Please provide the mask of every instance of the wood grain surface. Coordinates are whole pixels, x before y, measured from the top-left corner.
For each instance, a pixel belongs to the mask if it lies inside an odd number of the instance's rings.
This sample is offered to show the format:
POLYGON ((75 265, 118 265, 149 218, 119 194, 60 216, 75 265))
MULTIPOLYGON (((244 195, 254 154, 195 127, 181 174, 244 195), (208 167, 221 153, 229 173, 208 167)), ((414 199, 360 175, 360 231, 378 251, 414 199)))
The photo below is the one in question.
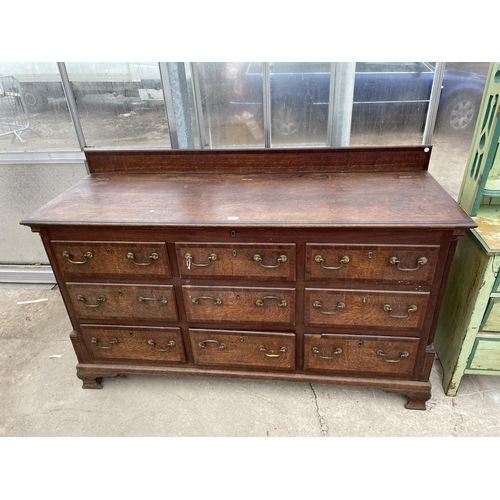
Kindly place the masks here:
POLYGON ((360 245, 306 244, 306 280, 340 279, 359 280, 373 280, 393 282, 420 283, 432 284, 433 277, 439 253, 439 246, 412 246, 382 245, 378 246, 360 245), (423 257, 427 260, 422 266, 418 262, 423 257), (391 258, 396 258, 395 264, 391 264, 391 258), (349 258, 348 262, 341 262, 345 257, 349 258))
POLYGON ((172 327, 158 328, 149 327, 149 328, 118 326, 82 325, 81 329, 84 341, 95 360, 106 360, 115 361, 120 360, 146 362, 150 361, 167 362, 186 362, 185 353, 180 329, 172 327), (148 341, 154 342, 152 346, 148 341))
POLYGON ((111 172, 148 173, 174 172, 190 174, 199 173, 267 173, 272 170, 283 172, 365 171, 400 171, 427 170, 431 154, 432 146, 417 146, 325 148, 261 149, 206 150, 172 150, 166 149, 126 151, 106 150, 86 150, 85 155, 91 173, 111 172))
POLYGON ((67 283, 66 285, 77 316, 82 319, 105 320, 140 320, 147 321, 160 320, 164 322, 178 321, 177 309, 173 285, 135 285, 99 283, 95 284, 85 283, 67 283))
POLYGON ((66 224, 79 225, 144 226, 158 226, 301 227, 407 227, 469 228, 476 226, 465 213, 428 172, 393 173, 364 173, 291 174, 287 175, 269 174, 246 176, 237 175, 177 174, 110 174, 87 177, 40 209, 21 223, 34 226, 66 224))
POLYGON ((394 374, 410 376, 414 366, 418 349, 418 339, 373 338, 361 336, 349 336, 322 334, 305 334, 304 345, 304 369, 336 372, 372 372, 388 374, 394 374), (383 351, 384 355, 380 355, 379 351, 383 351), (406 357, 401 353, 409 353, 406 357))
POLYGON ((295 325, 295 289, 291 288, 251 287, 192 286, 182 286, 186 314, 189 322, 196 323, 213 322, 250 323, 284 325, 295 325), (262 301, 260 306, 255 303, 258 301, 262 301))
POLYGON ((430 293, 416 292, 395 292, 391 291, 318 289, 306 288, 305 295, 304 324, 308 326, 325 326, 329 325, 338 326, 370 327, 374 329, 403 330, 413 330, 422 328, 430 293), (416 306, 416 310, 412 312, 407 311, 411 306, 416 306), (391 307, 391 311, 383 310, 386 305, 391 307))
POLYGON ((88 276, 92 275, 101 276, 111 275, 154 276, 171 277, 165 242, 128 242, 76 241, 61 241, 53 240, 52 244, 57 262, 65 276, 88 276), (90 258, 84 257, 87 252, 92 253, 90 258), (157 259, 149 258, 156 253, 157 259), (133 254, 133 259, 129 258, 129 254, 133 254))
POLYGON ((189 329, 195 364, 204 365, 218 365, 248 367, 264 367, 272 369, 293 369, 295 365, 295 335, 291 333, 236 331, 189 329))
POLYGON ((257 242, 251 244, 231 243, 175 243, 176 248, 177 262, 181 277, 186 278, 196 278, 201 277, 205 278, 220 279, 227 277, 236 279, 241 278, 263 280, 278 280, 291 281, 295 280, 296 244, 265 244, 257 242), (187 253, 193 256, 192 262, 188 265, 185 257, 187 253), (254 258, 257 254, 263 259, 257 262, 254 258), (209 260, 209 255, 217 255, 215 260, 209 260), (286 257, 284 261, 279 260, 281 256, 286 257))

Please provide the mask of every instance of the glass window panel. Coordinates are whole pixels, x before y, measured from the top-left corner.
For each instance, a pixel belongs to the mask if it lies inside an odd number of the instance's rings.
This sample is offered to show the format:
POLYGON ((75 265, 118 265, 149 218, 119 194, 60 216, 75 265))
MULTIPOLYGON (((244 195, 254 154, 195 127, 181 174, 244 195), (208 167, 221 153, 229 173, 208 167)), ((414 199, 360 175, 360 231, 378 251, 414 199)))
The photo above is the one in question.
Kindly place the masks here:
POLYGON ((476 125, 478 113, 484 90, 485 82, 489 67, 489 63, 454 62, 446 64, 441 98, 437 116, 437 123, 432 140, 433 147, 429 169, 432 174, 456 201, 458 198, 476 125))
POLYGON ((255 146, 264 147, 263 109, 262 70, 262 63, 237 62, 215 63, 198 63, 202 104, 205 129, 205 141, 207 146, 214 148, 232 146, 255 146))
POLYGON ((66 150, 79 149, 79 145, 66 102, 57 65, 55 62, 0 62, 0 151, 66 150))
POLYGON ((289 145, 326 145, 327 135, 328 106, 330 87, 330 63, 324 62, 270 62, 272 146, 289 145))
POLYGON ((170 142, 158 62, 67 62, 66 67, 76 100, 79 117, 84 134, 87 146, 100 147, 170 147, 170 142))
POLYGON ((357 62, 356 67, 351 134, 351 146, 413 145, 422 143, 424 126, 434 77, 434 67, 430 63, 420 62, 357 62))

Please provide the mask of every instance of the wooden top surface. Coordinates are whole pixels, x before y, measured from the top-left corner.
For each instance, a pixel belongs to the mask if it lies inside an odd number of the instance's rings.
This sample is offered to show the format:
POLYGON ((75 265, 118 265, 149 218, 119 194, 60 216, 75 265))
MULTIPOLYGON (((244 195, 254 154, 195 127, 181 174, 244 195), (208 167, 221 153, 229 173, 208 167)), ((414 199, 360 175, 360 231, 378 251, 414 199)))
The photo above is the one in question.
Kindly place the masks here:
POLYGON ((266 174, 182 174, 172 173, 138 174, 118 173, 92 174, 47 204, 21 223, 31 226, 60 225, 168 226, 209 226, 320 227, 328 228, 345 227, 395 227, 470 228, 476 225, 427 171, 410 172, 266 174))
POLYGON ((478 226, 474 231, 488 254, 500 254, 500 205, 493 205, 489 206, 481 206, 476 217, 472 217, 478 226))

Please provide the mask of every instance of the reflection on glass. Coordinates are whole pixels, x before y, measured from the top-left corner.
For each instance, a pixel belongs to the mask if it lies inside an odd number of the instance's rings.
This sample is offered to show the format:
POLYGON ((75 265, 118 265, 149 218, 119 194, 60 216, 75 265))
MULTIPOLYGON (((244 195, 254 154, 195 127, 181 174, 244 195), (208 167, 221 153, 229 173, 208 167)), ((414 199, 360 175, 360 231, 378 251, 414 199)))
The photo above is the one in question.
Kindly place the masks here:
POLYGON ((202 105, 205 129, 205 146, 215 148, 229 146, 264 146, 262 72, 262 63, 237 62, 215 63, 198 63, 202 105), (248 72, 251 66, 253 72, 248 72))
POLYGON ((170 145, 159 67, 157 62, 67 62, 66 67, 75 97, 79 116, 87 146, 122 147, 152 146, 163 147, 170 145))
MULTIPOLYGON (((435 71, 434 63, 422 62, 358 62, 356 66, 351 146, 412 145, 421 143, 435 71)), ((445 70, 438 110, 436 132, 458 138, 473 131, 484 86, 484 71, 468 63, 453 63, 447 65, 445 70)))
POLYGON ((442 93, 437 118, 437 125, 432 139, 433 147, 429 169, 432 174, 456 201, 458 198, 473 137, 488 71, 489 63, 454 62, 446 64, 442 93))
POLYGON ((426 117, 434 76, 434 67, 428 63, 422 62, 357 62, 356 67, 352 126, 351 146, 370 146, 402 144, 410 145, 421 144, 426 117))
POLYGON ((327 137, 327 126, 330 85, 331 63, 327 62, 270 62, 272 145, 288 145, 292 144, 303 145, 319 144, 326 145, 327 137))
POLYGON ((67 150, 79 148, 76 136, 66 103, 57 64, 53 62, 0 62, 0 151, 26 151, 63 149, 67 150))

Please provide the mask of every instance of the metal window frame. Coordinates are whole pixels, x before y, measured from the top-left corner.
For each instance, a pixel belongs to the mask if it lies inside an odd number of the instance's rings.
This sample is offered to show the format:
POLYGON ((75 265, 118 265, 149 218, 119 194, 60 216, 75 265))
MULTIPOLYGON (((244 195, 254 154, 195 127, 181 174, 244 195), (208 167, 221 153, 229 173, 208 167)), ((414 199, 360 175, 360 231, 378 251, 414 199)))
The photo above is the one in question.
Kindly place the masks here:
POLYGON ((328 111, 327 136, 327 146, 332 147, 348 147, 350 144, 353 107, 353 100, 355 76, 355 62, 331 62, 329 102, 328 111))
POLYGON ((205 149, 205 135, 203 113, 202 106, 201 93, 199 79, 199 71, 197 62, 189 62, 190 68, 192 81, 193 97, 194 111, 196 123, 199 139, 199 145, 200 149, 205 149))
POLYGON ((68 164, 85 162, 85 156, 83 151, 73 150, 63 151, 46 152, 42 151, 24 152, 8 152, 0 154, 0 165, 15 164, 42 164, 46 163, 53 164, 68 164))
POLYGON ((169 80, 169 75, 167 62, 159 62, 159 67, 161 83, 164 97, 166 117, 169 131, 171 149, 179 149, 175 116, 173 100, 169 80))
POLYGON ((437 62, 436 64, 433 83, 431 90, 429 105, 426 116, 426 122, 425 124, 422 142, 423 145, 430 145, 431 143, 436 123, 437 115, 444 76, 446 62, 437 62))
POLYGON ((263 86, 263 111, 264 133, 264 148, 272 148, 271 123, 271 102, 270 79, 270 62, 262 62, 263 86))
POLYGON ((64 62, 57 62, 58 69, 60 74, 61 80, 71 119, 75 129, 75 131, 79 145, 82 151, 86 148, 86 143, 83 130, 80 121, 76 102, 67 71, 66 66, 64 62))

